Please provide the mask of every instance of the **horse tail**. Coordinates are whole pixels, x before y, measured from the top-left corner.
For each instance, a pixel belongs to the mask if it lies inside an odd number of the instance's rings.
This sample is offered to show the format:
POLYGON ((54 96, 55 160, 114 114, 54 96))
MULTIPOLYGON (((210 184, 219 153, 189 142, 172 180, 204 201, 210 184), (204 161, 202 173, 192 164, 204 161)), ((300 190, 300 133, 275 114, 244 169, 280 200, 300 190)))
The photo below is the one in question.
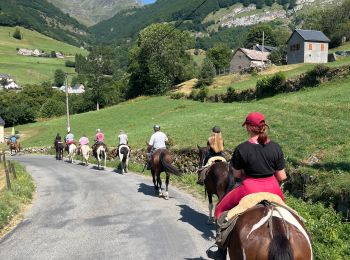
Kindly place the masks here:
POLYGON ((294 260, 293 253, 290 242, 287 237, 283 234, 278 234, 273 237, 273 238, 269 246, 268 251, 268 260, 294 260))
POLYGON ((160 154, 159 159, 160 157, 160 161, 165 169, 170 172, 178 176, 182 175, 181 174, 181 172, 175 167, 166 161, 164 157, 165 157, 165 154, 163 150, 160 154))

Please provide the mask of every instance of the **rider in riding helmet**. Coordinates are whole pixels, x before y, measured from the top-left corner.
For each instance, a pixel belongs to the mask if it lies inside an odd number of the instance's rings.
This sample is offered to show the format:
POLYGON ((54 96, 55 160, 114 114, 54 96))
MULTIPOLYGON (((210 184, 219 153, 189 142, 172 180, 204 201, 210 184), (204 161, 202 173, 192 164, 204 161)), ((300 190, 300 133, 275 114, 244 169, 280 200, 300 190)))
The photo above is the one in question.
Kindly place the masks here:
POLYGON ((104 134, 100 131, 102 130, 98 129, 96 130, 95 141, 98 143, 103 143, 104 141, 104 134))
POLYGON ((154 152, 155 151, 159 149, 166 149, 166 145, 168 142, 168 138, 165 133, 161 132, 160 130, 160 126, 156 124, 156 125, 153 126, 154 133, 152 135, 149 142, 148 141, 147 154, 147 163, 148 161, 147 169, 150 169, 150 161, 151 157, 154 152))
POLYGON ((14 135, 13 134, 10 138, 10 142, 14 144, 16 144, 17 140, 17 137, 14 135))
MULTIPOLYGON (((238 183, 242 179, 241 184, 228 193, 217 205, 215 215, 217 220, 223 212, 231 209, 236 206, 243 197, 249 194, 261 192, 269 192, 279 196, 284 200, 283 192, 278 184, 286 179, 284 155, 280 146, 276 143, 270 140, 268 136, 268 131, 269 127, 265 121, 265 116, 258 112, 251 112, 241 126, 245 126, 250 138, 236 147, 231 160, 231 164, 234 169, 234 177, 238 183)), ((220 248, 216 251, 207 250, 208 257, 216 259, 226 259, 227 250, 220 248)))
POLYGON ((207 143, 209 151, 204 161, 203 166, 205 166, 210 158, 215 156, 219 156, 224 157, 223 153, 224 147, 224 143, 220 127, 219 126, 215 126, 212 128, 211 135, 209 138, 207 143))
POLYGON ((65 143, 69 145, 69 144, 73 144, 74 142, 74 136, 69 130, 65 138, 65 143))
POLYGON ((120 130, 118 137, 119 142, 117 148, 117 157, 119 154, 119 147, 122 145, 128 145, 128 137, 126 133, 122 130, 120 130))
POLYGON ((62 139, 59 133, 57 133, 57 134, 54 141, 54 142, 55 147, 58 142, 62 142, 62 139))
POLYGON ((88 145, 89 144, 89 140, 86 135, 83 135, 79 140, 80 147, 82 147, 84 145, 88 145))

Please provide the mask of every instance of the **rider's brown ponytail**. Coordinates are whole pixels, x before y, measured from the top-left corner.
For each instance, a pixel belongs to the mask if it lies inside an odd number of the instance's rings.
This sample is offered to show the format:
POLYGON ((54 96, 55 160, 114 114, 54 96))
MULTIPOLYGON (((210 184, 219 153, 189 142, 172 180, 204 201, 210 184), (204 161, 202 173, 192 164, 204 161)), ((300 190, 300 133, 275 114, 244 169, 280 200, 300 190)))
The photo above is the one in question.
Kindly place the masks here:
POLYGON ((252 132, 253 134, 258 135, 258 140, 257 138, 258 143, 263 145, 267 143, 268 141, 268 132, 269 126, 264 122, 263 122, 258 126, 247 125, 248 131, 252 132))

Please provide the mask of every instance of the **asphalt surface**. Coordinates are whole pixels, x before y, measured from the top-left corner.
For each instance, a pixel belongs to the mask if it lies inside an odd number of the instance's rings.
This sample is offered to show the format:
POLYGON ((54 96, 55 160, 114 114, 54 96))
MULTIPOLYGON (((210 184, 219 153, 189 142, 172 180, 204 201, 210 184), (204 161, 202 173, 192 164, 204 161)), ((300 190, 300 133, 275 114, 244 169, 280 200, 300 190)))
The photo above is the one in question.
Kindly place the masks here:
POLYGON ((35 181, 37 188, 37 194, 32 207, 26 214, 24 219, 15 229, 0 240, 0 259, 6 260, 11 259, 206 259, 205 251, 214 241, 214 227, 206 225, 207 213, 203 205, 186 194, 171 188, 171 180, 169 192, 170 199, 166 200, 155 196, 152 180, 132 173, 124 175, 114 172, 113 169, 98 170, 92 166, 84 166, 55 160, 52 156, 17 156, 12 158, 24 165, 35 181))

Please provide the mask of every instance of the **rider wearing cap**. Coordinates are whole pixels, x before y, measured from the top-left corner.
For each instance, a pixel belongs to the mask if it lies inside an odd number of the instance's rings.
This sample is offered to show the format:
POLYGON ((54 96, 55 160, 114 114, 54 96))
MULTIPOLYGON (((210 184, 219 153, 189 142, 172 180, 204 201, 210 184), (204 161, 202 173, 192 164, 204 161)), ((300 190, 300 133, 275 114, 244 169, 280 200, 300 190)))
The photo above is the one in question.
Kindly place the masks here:
MULTIPOLYGON (((258 112, 251 112, 241 126, 245 126, 250 138, 236 147, 231 160, 231 164, 234 169, 234 176, 236 181, 243 180, 240 185, 235 188, 231 191, 217 204, 215 214, 217 220, 223 212, 231 209, 237 205, 244 196, 254 193, 263 192, 267 192, 275 194, 279 196, 284 200, 283 192, 278 184, 286 179, 284 155, 280 146, 268 138, 268 131, 269 127, 265 121, 264 115, 258 112)), ((219 248, 216 252, 209 250, 207 252, 208 257, 216 259, 226 259, 226 255, 227 249, 219 248)))
POLYGON ((96 133, 95 138, 96 143, 103 143, 104 141, 104 135, 101 131, 100 129, 96 129, 96 133))
POLYGON ((212 128, 211 135, 209 138, 207 143, 209 151, 204 161, 203 166, 205 166, 210 158, 215 156, 219 156, 224 157, 223 152, 224 148, 224 144, 222 135, 221 130, 219 126, 215 126, 212 128))
POLYGON ((159 149, 166 149, 166 144, 168 141, 168 137, 164 133, 160 131, 160 126, 158 125, 154 125, 153 130, 154 128, 154 134, 152 135, 148 144, 147 151, 150 152, 159 149))

